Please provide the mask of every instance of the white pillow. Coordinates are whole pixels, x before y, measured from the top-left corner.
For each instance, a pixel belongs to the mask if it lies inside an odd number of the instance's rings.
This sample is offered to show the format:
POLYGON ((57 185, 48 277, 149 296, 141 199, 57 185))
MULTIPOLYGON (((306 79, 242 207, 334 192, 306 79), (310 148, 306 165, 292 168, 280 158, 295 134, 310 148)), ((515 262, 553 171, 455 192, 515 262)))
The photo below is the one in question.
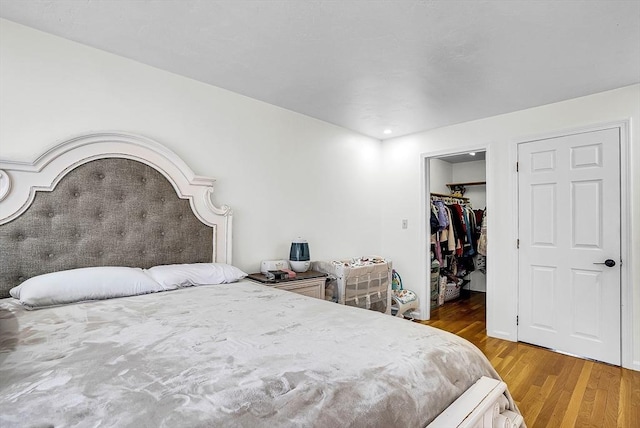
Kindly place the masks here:
POLYGON ((20 303, 29 309, 51 306, 90 300, 97 300, 163 291, 163 287, 144 274, 143 269, 124 267, 90 267, 56 272, 37 276, 29 279, 10 290, 11 296, 20 300, 20 303))
POLYGON ((235 282, 247 276, 247 274, 239 269, 231 265, 220 263, 196 263, 192 264, 159 265, 145 270, 147 274, 166 289, 172 289, 197 285, 230 283, 235 282))

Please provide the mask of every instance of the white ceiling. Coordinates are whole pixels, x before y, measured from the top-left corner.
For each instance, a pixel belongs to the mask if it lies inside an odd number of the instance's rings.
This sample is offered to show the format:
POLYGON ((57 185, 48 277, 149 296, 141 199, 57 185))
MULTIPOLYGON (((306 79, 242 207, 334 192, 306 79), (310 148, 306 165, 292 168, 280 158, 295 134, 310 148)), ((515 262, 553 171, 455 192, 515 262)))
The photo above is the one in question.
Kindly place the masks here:
POLYGON ((0 0, 0 17, 239 93, 381 139, 402 135, 573 98, 640 82, 640 1, 542 1, 451 1, 301 0, 277 1, 151 0, 0 0), (394 132, 388 136, 382 133, 387 127, 394 132))
POLYGON ((477 161, 482 161, 486 159, 486 152, 474 152, 474 155, 470 155, 469 153, 465 153, 452 155, 448 155, 440 157, 437 159, 453 164, 470 162, 477 161))

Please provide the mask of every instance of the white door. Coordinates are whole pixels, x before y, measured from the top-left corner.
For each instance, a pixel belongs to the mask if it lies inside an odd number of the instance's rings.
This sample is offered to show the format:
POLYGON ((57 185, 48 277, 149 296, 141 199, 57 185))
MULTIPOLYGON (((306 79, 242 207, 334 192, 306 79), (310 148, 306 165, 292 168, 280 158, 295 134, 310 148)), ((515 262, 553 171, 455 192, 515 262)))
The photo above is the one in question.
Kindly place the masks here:
POLYGON ((617 365, 621 365, 620 300, 620 130, 616 128, 518 144, 519 214, 519 306, 518 340, 617 365))

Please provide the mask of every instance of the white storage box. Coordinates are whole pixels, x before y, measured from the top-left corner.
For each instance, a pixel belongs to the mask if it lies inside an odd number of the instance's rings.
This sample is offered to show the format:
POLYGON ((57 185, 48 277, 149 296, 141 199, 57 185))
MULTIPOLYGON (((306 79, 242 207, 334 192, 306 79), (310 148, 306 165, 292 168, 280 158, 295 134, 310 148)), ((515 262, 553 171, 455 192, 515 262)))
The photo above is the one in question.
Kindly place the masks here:
POLYGON ((377 256, 371 256, 354 259, 331 261, 312 261, 312 270, 328 273, 330 280, 326 290, 334 290, 337 285, 337 302, 341 304, 379 311, 385 313, 391 313, 391 262, 377 256))
POLYGON ((456 299, 461 296, 460 295, 461 286, 455 283, 447 283, 446 288, 445 294, 444 301, 447 302, 451 300, 456 299))

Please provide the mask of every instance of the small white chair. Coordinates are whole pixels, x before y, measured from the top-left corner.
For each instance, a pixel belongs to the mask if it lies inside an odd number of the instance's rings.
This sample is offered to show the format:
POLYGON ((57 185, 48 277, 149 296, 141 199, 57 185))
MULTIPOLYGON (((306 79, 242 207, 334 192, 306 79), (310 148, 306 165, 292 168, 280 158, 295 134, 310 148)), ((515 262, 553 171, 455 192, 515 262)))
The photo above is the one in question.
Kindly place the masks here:
POLYGON ((419 309, 419 300, 417 296, 413 291, 403 289, 402 282, 400 275, 393 269, 392 276, 392 305, 391 309, 396 311, 395 316, 399 317, 403 317, 406 312, 419 309))
POLYGON ((406 312, 419 309, 419 299, 413 291, 407 290, 394 290, 392 297, 392 311, 396 310, 395 316, 399 317, 403 317, 406 312))

